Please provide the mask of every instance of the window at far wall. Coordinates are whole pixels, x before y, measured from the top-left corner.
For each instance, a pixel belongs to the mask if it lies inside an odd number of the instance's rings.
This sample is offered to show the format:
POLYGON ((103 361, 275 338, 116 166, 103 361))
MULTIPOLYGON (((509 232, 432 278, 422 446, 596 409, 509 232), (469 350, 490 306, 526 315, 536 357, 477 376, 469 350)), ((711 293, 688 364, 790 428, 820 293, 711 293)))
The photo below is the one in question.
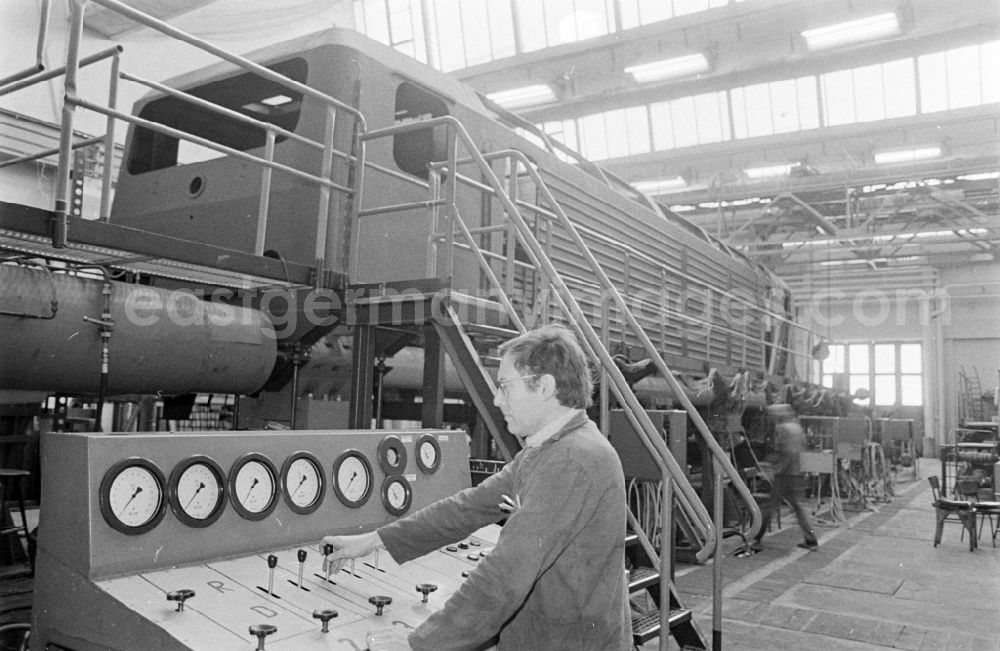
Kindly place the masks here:
POLYGON ((910 406, 923 406, 922 365, 922 347, 920 343, 882 342, 847 343, 830 345, 830 355, 823 361, 821 369, 821 382, 822 386, 848 391, 852 394, 859 389, 867 389, 871 398, 856 401, 858 405, 881 407, 910 406))

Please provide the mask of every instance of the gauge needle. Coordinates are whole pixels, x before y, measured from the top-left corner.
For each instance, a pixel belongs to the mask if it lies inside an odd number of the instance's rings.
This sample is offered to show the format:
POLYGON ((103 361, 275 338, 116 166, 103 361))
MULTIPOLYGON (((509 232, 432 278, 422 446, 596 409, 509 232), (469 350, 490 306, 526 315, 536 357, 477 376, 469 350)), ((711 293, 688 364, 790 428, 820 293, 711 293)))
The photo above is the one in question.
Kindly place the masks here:
POLYGON ((259 479, 255 477, 248 491, 244 500, 245 501, 249 499, 250 494, 258 483, 259 483, 259 479))
POLYGON ((292 495, 292 497, 294 497, 307 479, 307 475, 303 474, 301 479, 295 490, 292 495))
POLYGON ((345 489, 350 487, 354 480, 357 476, 357 472, 354 472, 352 475, 350 480, 345 488, 345 489))
POLYGON ((200 491, 205 488, 205 484, 203 482, 199 482, 198 488, 196 490, 185 506, 185 510, 192 503, 197 496, 200 491))
POLYGON ((137 486, 133 494, 119 512, 119 513, 123 513, 125 510, 138 494, 142 492, 142 488, 137 486))

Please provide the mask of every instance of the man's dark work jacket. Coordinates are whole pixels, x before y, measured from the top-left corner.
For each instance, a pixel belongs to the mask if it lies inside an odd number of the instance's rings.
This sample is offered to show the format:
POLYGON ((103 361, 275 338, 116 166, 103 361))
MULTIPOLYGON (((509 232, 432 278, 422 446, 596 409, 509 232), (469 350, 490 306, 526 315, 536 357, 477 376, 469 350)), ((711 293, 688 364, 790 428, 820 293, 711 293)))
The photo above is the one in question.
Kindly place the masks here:
POLYGON ((500 520, 506 515, 499 507, 504 495, 520 498, 520 508, 510 514, 494 550, 483 558, 458 591, 408 637, 412 649, 431 651, 477 648, 499 633, 498 651, 624 650, 632 647, 624 558, 626 507, 623 471, 617 453, 583 412, 571 419, 564 428, 536 447, 525 448, 499 473, 472 487, 379 529, 379 535, 395 561, 402 563, 464 539, 477 529, 500 520))

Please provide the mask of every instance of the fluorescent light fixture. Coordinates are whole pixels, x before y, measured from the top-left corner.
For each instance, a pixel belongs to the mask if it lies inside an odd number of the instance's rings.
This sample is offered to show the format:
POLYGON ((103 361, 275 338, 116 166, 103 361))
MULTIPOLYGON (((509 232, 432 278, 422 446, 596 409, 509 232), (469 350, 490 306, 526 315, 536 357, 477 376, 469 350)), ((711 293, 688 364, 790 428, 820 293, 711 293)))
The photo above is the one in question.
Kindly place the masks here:
POLYGON ((703 54, 698 53, 642 64, 633 65, 625 68, 625 72, 632 75, 636 83, 643 83, 687 76, 707 71, 709 67, 708 61, 703 54))
POLYGON ((876 164, 909 163, 937 158, 942 155, 942 146, 925 146, 916 148, 875 152, 874 159, 876 164))
POLYGON ((990 180, 1000 178, 1000 172, 987 172, 985 173, 967 174, 958 176, 957 179, 967 181, 977 181, 990 180))
POLYGON ((785 176, 789 175, 793 169, 798 167, 802 164, 799 162, 775 165, 743 169, 743 172, 749 179, 756 180, 785 176))
POLYGON ((274 107, 280 106, 291 102, 293 101, 291 97, 284 95, 278 95, 273 96, 260 100, 263 104, 274 107))
POLYGON ((900 34, 899 20, 894 12, 890 12, 871 16, 866 18, 853 20, 801 32, 810 50, 816 50, 828 48, 900 34))
POLYGON ((548 102, 553 102, 557 99, 551 87, 542 84, 511 89, 488 94, 489 99, 509 109, 522 108, 548 102))
POLYGON ((695 210, 696 206, 691 205, 687 204, 678 204, 676 205, 671 205, 670 210, 675 213, 688 212, 695 210))
POLYGON ((636 190, 642 193, 656 195, 678 190, 688 186, 684 178, 680 176, 673 177, 633 182, 632 185, 636 190))

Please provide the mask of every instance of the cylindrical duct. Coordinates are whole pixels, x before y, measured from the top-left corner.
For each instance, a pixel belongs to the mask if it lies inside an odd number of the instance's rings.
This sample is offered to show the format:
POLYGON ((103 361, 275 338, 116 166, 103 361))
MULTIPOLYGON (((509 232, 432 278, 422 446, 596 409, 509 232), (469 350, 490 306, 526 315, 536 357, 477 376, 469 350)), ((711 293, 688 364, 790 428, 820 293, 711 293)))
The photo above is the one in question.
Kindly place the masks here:
MULTIPOLYGON (((111 302, 110 370, 107 396, 158 393, 169 395, 197 392, 247 394, 257 391, 267 379, 276 359, 276 341, 271 321, 258 310, 206 302, 190 291, 173 291, 112 281, 111 302)), ((98 278, 76 276, 13 265, 2 265, 0 275, 0 389, 37 390, 74 395, 96 395, 99 391, 101 360, 101 325, 86 319, 99 320, 104 310, 103 281, 98 278)))

